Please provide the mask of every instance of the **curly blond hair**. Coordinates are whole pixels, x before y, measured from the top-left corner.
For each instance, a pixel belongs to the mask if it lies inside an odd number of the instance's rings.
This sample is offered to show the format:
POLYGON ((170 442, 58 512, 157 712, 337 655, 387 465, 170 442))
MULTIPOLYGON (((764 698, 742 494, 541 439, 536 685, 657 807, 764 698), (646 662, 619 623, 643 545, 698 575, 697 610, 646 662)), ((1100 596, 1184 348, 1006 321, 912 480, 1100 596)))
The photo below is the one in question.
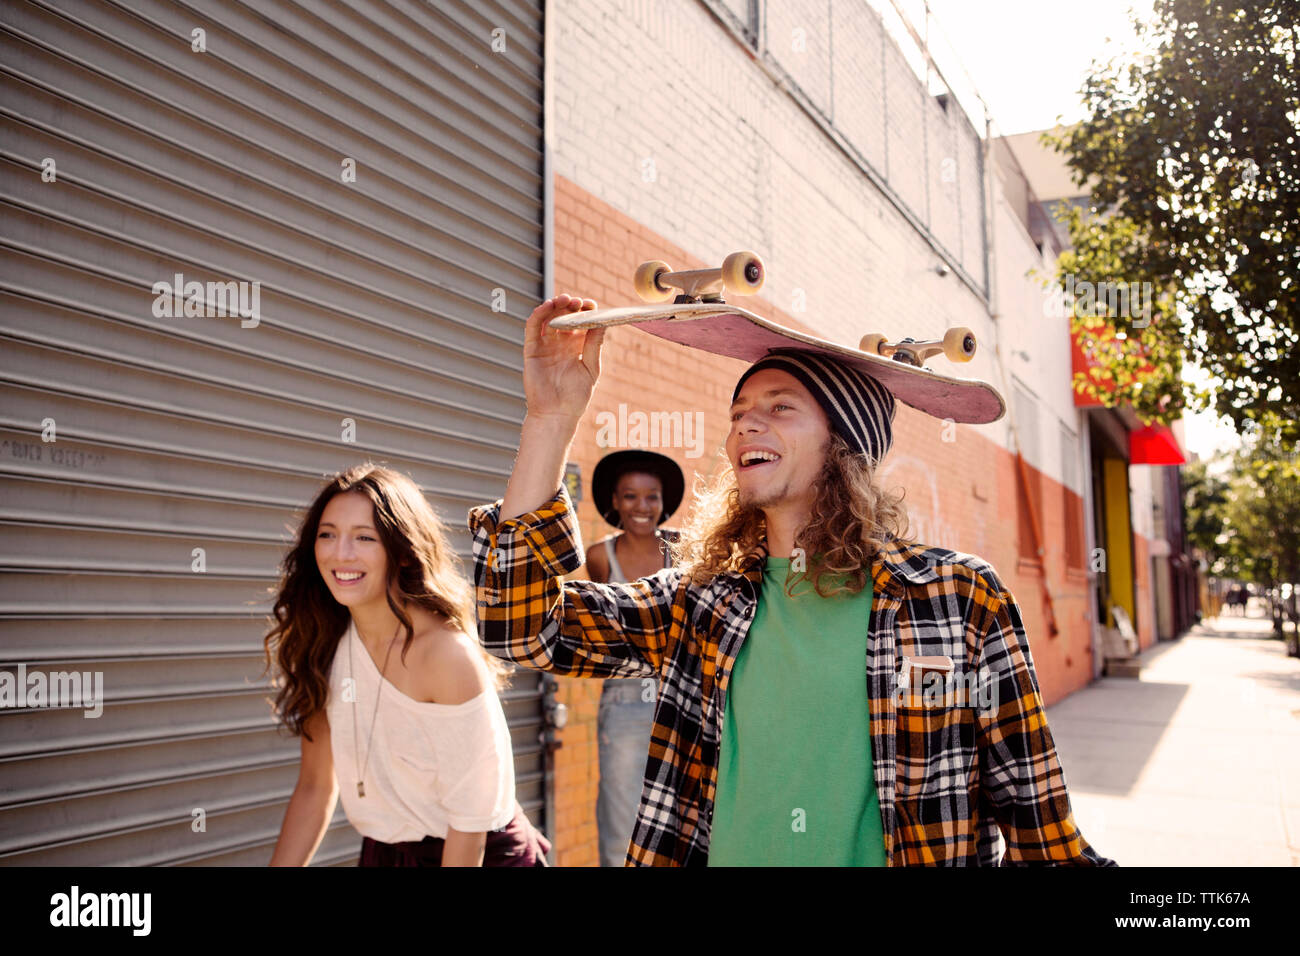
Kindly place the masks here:
MULTIPOLYGON (((832 431, 823 468, 815 484, 816 492, 808 523, 798 534, 794 545, 810 557, 806 570, 789 576, 786 590, 790 595, 798 581, 813 578, 817 593, 824 597, 842 592, 857 593, 867 586, 871 562, 889 539, 911 543, 902 492, 892 496, 878 485, 869 459, 850 448, 841 436, 832 431)), ((673 550, 678 565, 695 585, 705 584, 720 573, 740 570, 745 555, 766 539, 766 520, 760 508, 741 505, 734 470, 729 466, 718 478, 697 488, 691 516, 673 550)))

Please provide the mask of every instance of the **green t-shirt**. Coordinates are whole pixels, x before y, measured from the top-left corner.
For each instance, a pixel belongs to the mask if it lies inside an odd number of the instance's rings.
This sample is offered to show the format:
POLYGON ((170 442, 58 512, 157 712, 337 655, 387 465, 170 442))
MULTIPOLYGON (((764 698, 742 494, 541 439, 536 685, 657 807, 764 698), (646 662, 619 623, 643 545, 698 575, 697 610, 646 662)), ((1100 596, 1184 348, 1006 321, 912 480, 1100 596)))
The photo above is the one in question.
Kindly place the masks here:
POLYGON ((790 559, 767 558, 757 610, 730 677, 726 701, 708 861, 710 866, 886 865, 881 817, 873 774, 865 656, 873 589, 821 598, 810 580, 799 581, 794 599, 784 592, 790 559))

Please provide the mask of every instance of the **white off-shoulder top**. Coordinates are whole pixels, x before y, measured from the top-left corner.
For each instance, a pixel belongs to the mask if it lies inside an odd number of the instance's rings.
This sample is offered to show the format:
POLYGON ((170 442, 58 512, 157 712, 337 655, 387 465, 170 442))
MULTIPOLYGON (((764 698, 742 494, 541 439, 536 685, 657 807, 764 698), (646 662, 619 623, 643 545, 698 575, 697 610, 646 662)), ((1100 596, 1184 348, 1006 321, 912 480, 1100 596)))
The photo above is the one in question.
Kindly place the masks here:
POLYGON ((462 704, 448 705, 415 701, 381 675, 351 622, 337 649, 331 669, 327 710, 335 771, 346 816, 358 833, 384 843, 418 841, 427 836, 445 838, 449 826, 465 833, 500 829, 512 820, 515 808, 515 785, 512 747, 503 707, 493 688, 462 704), (365 765, 364 798, 356 792, 360 765, 365 765), (367 740, 373 748, 367 765, 367 740), (376 723, 372 739, 370 729, 373 714, 376 723), (382 678, 383 692, 375 702, 382 678), (348 678, 355 682, 349 693, 348 678))

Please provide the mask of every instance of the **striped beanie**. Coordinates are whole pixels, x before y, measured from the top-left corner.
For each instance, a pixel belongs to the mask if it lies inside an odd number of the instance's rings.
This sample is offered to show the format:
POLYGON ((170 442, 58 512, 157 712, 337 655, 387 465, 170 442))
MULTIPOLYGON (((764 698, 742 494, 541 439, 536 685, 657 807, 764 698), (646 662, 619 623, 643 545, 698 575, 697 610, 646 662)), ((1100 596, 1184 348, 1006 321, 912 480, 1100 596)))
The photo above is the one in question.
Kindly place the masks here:
POLYGON ((776 369, 790 373, 806 387, 827 414, 832 429, 842 436, 850 447, 867 456, 874 465, 880 462, 892 446, 892 423, 896 414, 896 399, 888 389, 866 373, 824 354, 793 348, 774 349, 749 368, 740 378, 733 394, 733 403, 746 380, 756 372, 766 369, 776 369))

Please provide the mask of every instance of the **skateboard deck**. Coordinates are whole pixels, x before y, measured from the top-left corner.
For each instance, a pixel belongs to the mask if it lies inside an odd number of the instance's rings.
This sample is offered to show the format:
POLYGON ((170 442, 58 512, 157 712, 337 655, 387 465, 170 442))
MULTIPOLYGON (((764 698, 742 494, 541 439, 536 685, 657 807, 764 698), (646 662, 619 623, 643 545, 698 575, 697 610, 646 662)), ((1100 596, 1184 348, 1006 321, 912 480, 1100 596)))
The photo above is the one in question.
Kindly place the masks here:
POLYGON ((995 387, 981 381, 958 378, 830 342, 787 328, 730 303, 705 303, 642 305, 574 313, 551 320, 549 327, 558 329, 585 330, 631 325, 658 337, 714 354, 735 358, 753 364, 774 349, 799 348, 826 354, 862 370, 889 388, 897 400, 935 417, 973 425, 995 422, 1005 414, 1005 403, 995 387))

